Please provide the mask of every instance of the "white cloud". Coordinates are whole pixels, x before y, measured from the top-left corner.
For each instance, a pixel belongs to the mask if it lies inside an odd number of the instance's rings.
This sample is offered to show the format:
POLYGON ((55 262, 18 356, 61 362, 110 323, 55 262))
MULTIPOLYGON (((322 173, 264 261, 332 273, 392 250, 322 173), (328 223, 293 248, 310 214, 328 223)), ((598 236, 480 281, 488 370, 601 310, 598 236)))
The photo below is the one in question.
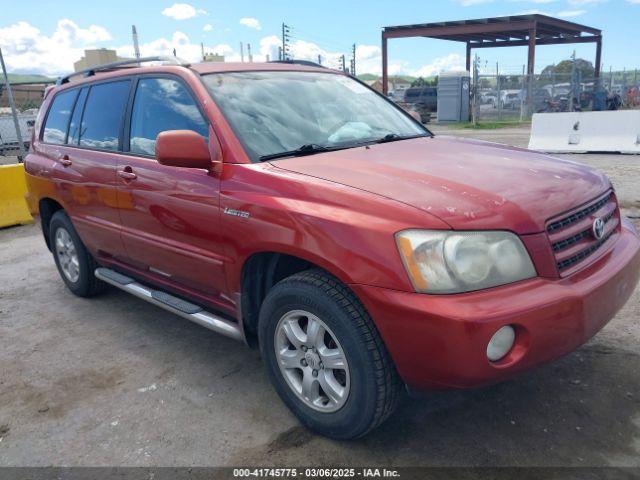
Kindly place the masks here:
MULTIPOLYGON (((191 41, 188 35, 181 31, 177 31, 169 38, 160 38, 140 45, 140 51, 142 56, 172 55, 173 49, 175 48, 177 56, 189 62, 198 62, 202 60, 202 52, 200 43, 195 43, 191 41)), ((211 52, 225 55, 225 61, 239 61, 240 57, 227 43, 213 46, 204 46, 206 52, 211 52)), ((116 48, 118 56, 133 57, 133 49, 131 45, 127 44, 116 48)))
POLYGON ((91 25, 86 28, 82 28, 69 19, 63 19, 57 22, 56 29, 51 36, 43 35, 39 29, 24 21, 0 29, 0 42, 8 69, 15 72, 29 72, 55 75, 73 70, 73 62, 79 60, 83 54, 84 49, 95 48, 97 43, 108 41, 112 38, 108 31, 101 26, 91 25))
POLYGON ((489 3, 491 3, 495 0, 451 0, 458 4, 464 7, 479 5, 489 3))
POLYGON ((207 14, 206 10, 198 9, 189 4, 183 3, 174 3, 171 7, 167 7, 161 12, 164 16, 178 20, 183 20, 195 17, 199 15, 205 15, 207 14))
POLYGON ((570 18, 577 17, 583 15, 588 11, 583 9, 579 9, 577 10, 567 10, 561 11, 557 13, 557 16, 563 18, 570 18))
MULTIPOLYGON (((389 63, 388 70, 390 75, 405 74, 417 76, 430 76, 438 74, 443 71, 464 69, 464 59, 459 54, 450 54, 444 57, 437 58, 431 63, 414 69, 405 61, 397 61, 389 63)), ((344 54, 346 66, 349 67, 351 51, 328 51, 311 42, 297 40, 290 43, 290 52, 293 58, 318 62, 318 55, 321 55, 322 64, 328 67, 337 69, 341 67, 340 57, 344 54)), ((356 69, 358 74, 369 73, 380 75, 382 59, 380 46, 375 45, 356 45, 356 69)), ((267 54, 273 60, 278 58, 279 48, 282 44, 281 38, 275 35, 261 38, 259 51, 262 61, 267 54)))
POLYGON ((522 11, 515 14, 513 15, 531 15, 538 14, 542 15, 553 16, 552 14, 538 9, 531 9, 523 11, 522 11))
POLYGON ((461 55, 455 53, 451 53, 443 57, 436 58, 432 63, 425 65, 414 71, 410 72, 411 75, 421 77, 419 76, 425 77, 434 76, 446 71, 460 71, 465 69, 464 65, 465 61, 461 55))
POLYGON ((240 19, 239 23, 249 28, 252 28, 257 30, 261 30, 261 26, 260 21, 256 19, 251 17, 244 17, 240 19))
POLYGON ((579 6, 592 5, 604 3, 608 1, 609 0, 568 0, 568 3, 574 6, 579 6))
POLYGON ((213 30, 213 26, 211 24, 207 24, 203 26, 203 31, 208 32, 212 31, 213 30))

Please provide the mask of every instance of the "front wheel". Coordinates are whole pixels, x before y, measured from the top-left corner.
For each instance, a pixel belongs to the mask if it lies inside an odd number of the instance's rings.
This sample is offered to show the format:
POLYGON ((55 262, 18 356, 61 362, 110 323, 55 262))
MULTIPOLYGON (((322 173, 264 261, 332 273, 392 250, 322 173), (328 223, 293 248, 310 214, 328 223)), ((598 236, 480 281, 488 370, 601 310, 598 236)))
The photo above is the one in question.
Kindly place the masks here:
POLYGON ((354 294, 334 277, 320 270, 310 270, 292 276, 280 282, 270 291, 261 308, 259 333, 261 353, 265 360, 271 381, 282 399, 303 424, 323 435, 339 439, 348 439, 362 436, 383 422, 394 411, 401 389, 401 383, 391 359, 372 321, 354 294))

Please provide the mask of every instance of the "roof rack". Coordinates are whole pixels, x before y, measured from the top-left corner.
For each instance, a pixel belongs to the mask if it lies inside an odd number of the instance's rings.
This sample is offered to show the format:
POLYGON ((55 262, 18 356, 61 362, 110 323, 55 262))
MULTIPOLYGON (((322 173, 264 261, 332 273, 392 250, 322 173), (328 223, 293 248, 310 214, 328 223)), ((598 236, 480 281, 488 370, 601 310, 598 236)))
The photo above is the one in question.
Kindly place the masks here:
POLYGON ((288 60, 273 60, 267 63, 275 63, 294 64, 314 67, 323 68, 329 68, 317 63, 312 61, 304 60, 299 60, 292 59, 288 60))
POLYGON ((114 62, 100 65, 66 75, 61 77, 57 80, 56 85, 61 85, 69 82, 72 77, 79 76, 89 77, 95 75, 96 72, 109 71, 118 69, 122 67, 136 67, 143 63, 158 61, 164 62, 172 65, 189 66, 189 63, 175 56, 153 56, 149 57, 137 58, 114 62))

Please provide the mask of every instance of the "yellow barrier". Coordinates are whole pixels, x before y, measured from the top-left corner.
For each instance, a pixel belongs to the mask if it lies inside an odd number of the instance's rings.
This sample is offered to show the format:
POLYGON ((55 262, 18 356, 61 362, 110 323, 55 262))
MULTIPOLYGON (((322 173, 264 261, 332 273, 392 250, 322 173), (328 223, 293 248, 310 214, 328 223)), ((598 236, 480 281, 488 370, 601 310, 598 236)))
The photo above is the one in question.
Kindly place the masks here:
POLYGON ((23 164, 16 164, 12 165, 0 165, 0 227, 5 227, 13 225, 31 223, 33 220, 29 212, 25 198, 26 190, 26 184, 23 164))

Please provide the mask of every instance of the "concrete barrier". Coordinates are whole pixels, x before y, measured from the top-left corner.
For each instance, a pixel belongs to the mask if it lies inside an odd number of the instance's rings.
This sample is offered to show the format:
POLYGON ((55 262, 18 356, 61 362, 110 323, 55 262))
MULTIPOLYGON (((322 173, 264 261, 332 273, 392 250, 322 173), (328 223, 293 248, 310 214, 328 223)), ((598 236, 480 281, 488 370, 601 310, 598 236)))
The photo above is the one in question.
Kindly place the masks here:
POLYGON ((572 153, 605 152, 633 154, 640 154, 640 110, 623 110, 621 111, 584 112, 548 113, 538 113, 533 115, 529 149, 553 153, 572 153))
POLYGON ((26 184, 23 164, 15 164, 13 165, 0 165, 0 227, 5 227, 14 225, 31 223, 33 220, 28 208, 25 198, 26 190, 26 184))

